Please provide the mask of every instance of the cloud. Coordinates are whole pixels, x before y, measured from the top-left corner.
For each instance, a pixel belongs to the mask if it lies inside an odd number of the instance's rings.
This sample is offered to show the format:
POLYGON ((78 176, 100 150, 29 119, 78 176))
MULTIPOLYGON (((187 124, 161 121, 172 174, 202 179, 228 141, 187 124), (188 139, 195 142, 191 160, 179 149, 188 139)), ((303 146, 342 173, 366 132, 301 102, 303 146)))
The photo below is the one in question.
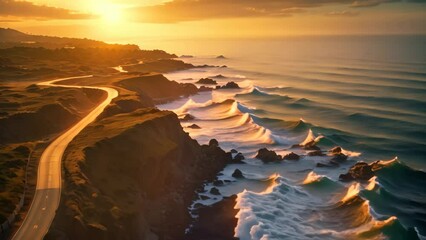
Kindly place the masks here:
POLYGON ((13 16, 14 17, 20 17, 42 19, 84 19, 93 18, 93 15, 87 14, 77 13, 67 9, 53 7, 41 5, 36 5, 30 2, 26 1, 4 0, 0 0, 0 16, 7 17, 13 16))
POLYGON ((209 19, 248 17, 286 17, 301 13, 306 12, 308 8, 320 7, 326 5, 345 5, 349 7, 373 7, 384 3, 395 2, 416 2, 425 3, 426 0, 284 0, 193 0, 171 0, 171 1, 156 5, 137 7, 131 8, 127 10, 131 18, 136 21, 160 23, 168 23, 209 19))
POLYGON ((365 0, 361 1, 354 1, 351 6, 352 7, 370 7, 377 6, 384 3, 395 2, 397 1, 395 0, 365 0))
POLYGON ((345 10, 341 11, 334 11, 326 13, 325 16, 336 17, 354 17, 359 15, 359 12, 357 11, 350 11, 345 10))

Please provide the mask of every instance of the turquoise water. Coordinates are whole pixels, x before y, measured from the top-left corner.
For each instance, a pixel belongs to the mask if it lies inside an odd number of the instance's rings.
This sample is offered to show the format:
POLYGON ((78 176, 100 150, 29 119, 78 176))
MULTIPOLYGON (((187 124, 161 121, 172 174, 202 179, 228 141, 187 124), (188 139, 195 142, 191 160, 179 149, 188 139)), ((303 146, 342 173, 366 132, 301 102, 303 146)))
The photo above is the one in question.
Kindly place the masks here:
MULTIPOLYGON (((374 37, 322 37, 235 41, 202 41, 194 43, 189 47, 176 50, 185 54, 195 54, 194 58, 181 59, 195 64, 224 65, 228 68, 200 68, 168 74, 167 78, 182 82, 194 82, 203 77, 210 77, 220 74, 226 78, 214 78, 221 84, 231 81, 237 82, 242 88, 237 90, 219 90, 160 106, 165 109, 171 109, 180 114, 190 113, 197 118, 188 124, 196 123, 202 130, 184 129, 203 144, 211 138, 217 138, 225 149, 236 148, 246 156, 245 165, 229 165, 218 178, 233 180, 219 188, 223 195, 238 194, 239 218, 236 235, 242 239, 339 239, 365 238, 416 239, 426 235, 426 122, 426 36, 378 36, 374 37), (331 157, 308 157, 305 150, 290 149, 291 145, 301 143, 309 134, 309 130, 316 136, 322 136, 319 145, 323 151, 335 146, 341 146, 349 156, 349 161, 336 168, 317 168, 316 163, 325 161, 331 157), (337 177, 357 161, 391 160, 396 157, 394 161, 378 172, 376 177, 368 183, 357 184, 339 182, 337 177), (303 155, 301 160, 289 163, 265 164, 253 158, 260 147, 266 147, 283 154, 290 151, 303 155), (246 176, 246 180, 236 181, 230 176, 235 168, 241 169, 246 176), (213 55, 225 55, 227 59, 218 59, 213 55), (263 181, 273 176, 273 184, 269 181, 263 181)), ((206 189, 213 187, 207 183, 206 189)))

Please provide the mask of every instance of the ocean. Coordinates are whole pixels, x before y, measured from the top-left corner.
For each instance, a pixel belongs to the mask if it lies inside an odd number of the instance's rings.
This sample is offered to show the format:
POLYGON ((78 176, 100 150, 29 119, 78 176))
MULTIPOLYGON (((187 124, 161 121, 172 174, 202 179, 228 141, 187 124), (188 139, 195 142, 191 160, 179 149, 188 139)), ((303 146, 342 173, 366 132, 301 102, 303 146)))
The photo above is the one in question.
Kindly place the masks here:
MULTIPOLYGON (((222 89, 203 93, 159 106, 160 109, 174 110, 178 115, 192 114, 196 119, 182 123, 185 131, 202 144, 208 143, 211 138, 217 139, 225 150, 236 149, 245 156, 245 164, 228 165, 217 177, 222 180, 231 180, 217 187, 224 197, 237 193, 238 224, 235 230, 235 236, 243 239, 426 239, 426 36, 320 36, 314 37, 290 37, 281 39, 213 40, 157 42, 158 48, 194 57, 180 60, 198 65, 206 64, 218 67, 197 68, 165 74, 168 79, 184 83, 194 83, 201 78, 210 77, 222 85, 234 80, 241 89, 222 89), (318 146, 325 151, 340 145, 349 159, 336 167, 318 167, 317 163, 326 163, 331 156, 306 156, 309 151, 290 147, 306 140, 318 140, 318 146), (339 181, 339 175, 347 172, 350 167, 358 161, 372 162, 382 159, 386 165, 368 182, 363 183, 339 181), (265 147, 282 155, 293 151, 302 156, 300 160, 274 163, 265 163, 255 158, 257 151, 265 147), (237 180, 230 175, 238 168, 246 178, 237 180), (192 124, 197 124, 201 129, 186 128, 192 124), (226 58, 216 58, 222 54, 226 58)), ((204 204, 210 204, 220 200, 221 196, 209 195, 211 199, 195 201, 204 204)), ((205 187, 207 191, 214 186, 208 182, 205 187)))

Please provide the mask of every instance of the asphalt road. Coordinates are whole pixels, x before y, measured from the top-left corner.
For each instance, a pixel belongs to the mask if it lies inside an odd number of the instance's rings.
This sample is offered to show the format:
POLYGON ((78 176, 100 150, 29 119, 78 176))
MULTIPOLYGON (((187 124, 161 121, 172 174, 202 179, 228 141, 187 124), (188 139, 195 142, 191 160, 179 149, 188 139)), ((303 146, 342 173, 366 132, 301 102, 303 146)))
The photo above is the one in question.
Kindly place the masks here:
POLYGON ((54 218, 60 202, 61 190, 61 178, 62 166, 61 162, 64 151, 68 145, 85 127, 96 119, 110 103, 112 99, 118 96, 118 92, 114 89, 105 87, 78 86, 54 84, 60 81, 78 78, 86 78, 92 76, 82 76, 78 77, 74 77, 58 79, 51 81, 40 83, 37 85, 74 88, 84 88, 99 89, 107 92, 107 98, 94 109, 89 114, 68 130, 52 142, 44 151, 40 159, 38 170, 36 191, 30 208, 22 224, 12 239, 19 240, 34 240, 43 239, 47 232, 54 218))

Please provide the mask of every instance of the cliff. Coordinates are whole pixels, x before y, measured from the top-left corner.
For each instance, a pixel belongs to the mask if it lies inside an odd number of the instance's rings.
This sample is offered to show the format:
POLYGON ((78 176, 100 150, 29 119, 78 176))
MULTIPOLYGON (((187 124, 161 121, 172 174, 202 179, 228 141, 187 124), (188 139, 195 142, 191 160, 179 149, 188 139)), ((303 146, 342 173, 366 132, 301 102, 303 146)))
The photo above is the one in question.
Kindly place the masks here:
POLYGON ((130 113, 119 114, 103 118, 87 127, 70 145, 64 157, 65 176, 60 208, 46 239, 183 239, 185 229, 190 222, 188 208, 195 196, 195 191, 205 180, 213 180, 216 175, 224 166, 229 155, 216 146, 201 146, 184 132, 175 114, 168 111, 161 111, 151 108, 143 108, 130 113))
POLYGON ((122 87, 131 91, 135 92, 141 96, 146 96, 150 99, 153 99, 156 104, 170 101, 175 100, 182 96, 187 96, 195 94, 199 91, 196 86, 192 84, 187 83, 187 84, 178 83, 175 81, 171 81, 162 75, 155 73, 151 73, 149 74, 145 74, 137 77, 129 78, 120 81, 116 83, 117 86, 122 87))

